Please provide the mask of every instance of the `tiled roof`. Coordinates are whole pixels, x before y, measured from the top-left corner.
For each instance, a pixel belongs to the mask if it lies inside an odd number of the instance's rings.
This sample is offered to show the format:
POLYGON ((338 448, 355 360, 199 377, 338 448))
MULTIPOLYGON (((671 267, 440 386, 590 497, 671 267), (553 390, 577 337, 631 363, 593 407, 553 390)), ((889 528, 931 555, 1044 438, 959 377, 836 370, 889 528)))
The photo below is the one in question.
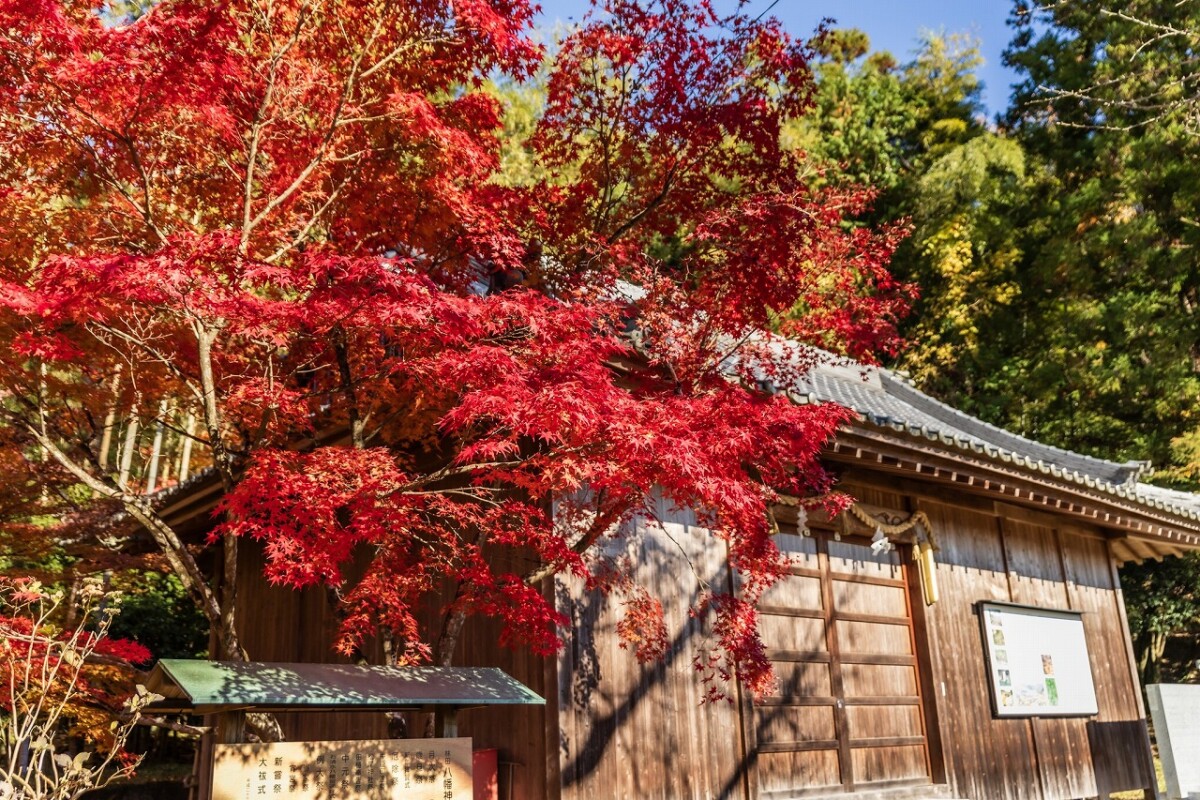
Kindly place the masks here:
MULTIPOLYGON (((853 410, 872 425, 939 442, 1036 473, 1072 482, 1096 491, 1200 523, 1200 495, 1155 486, 1138 481, 1150 471, 1150 463, 1141 461, 1113 462, 1046 445, 974 418, 918 391, 908 381, 890 370, 841 361, 826 354, 788 394, 798 402, 833 402, 853 410)), ((211 468, 195 475, 182 485, 158 491, 152 500, 160 506, 213 478, 211 468)), ((810 363, 813 351, 805 347, 775 339, 773 346, 775 357, 794 362, 797 366, 810 363)), ((619 293, 630 298, 639 297, 642 289, 623 283, 619 293)))
POLYGON ((959 411, 920 392, 898 375, 886 369, 866 367, 857 364, 841 365, 822 364, 811 370, 796 393, 801 402, 833 402, 851 409, 872 425, 940 442, 947 445, 986 456, 1034 472, 1065 480, 1142 505, 1193 520, 1200 520, 1200 496, 1138 482, 1150 469, 1149 463, 1135 461, 1120 463, 1096 458, 1049 446, 1002 429, 959 411))

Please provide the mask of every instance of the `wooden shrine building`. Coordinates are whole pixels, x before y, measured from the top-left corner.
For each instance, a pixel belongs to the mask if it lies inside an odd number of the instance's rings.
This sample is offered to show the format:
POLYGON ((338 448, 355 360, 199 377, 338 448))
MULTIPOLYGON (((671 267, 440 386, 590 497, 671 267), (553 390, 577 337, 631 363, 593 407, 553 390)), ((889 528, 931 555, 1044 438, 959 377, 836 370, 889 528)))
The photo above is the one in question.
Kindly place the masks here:
MULTIPOLYGON (((799 401, 834 401, 856 410, 860 419, 843 430, 826 453, 856 508, 834 521, 806 520, 789 507, 778 509, 780 547, 796 556, 796 566, 760 605, 760 626, 780 683, 774 696, 754 699, 734 686, 731 702, 700 703, 705 690, 692 660, 706 633, 686 613, 698 590, 697 574, 715 586, 730 586, 726 556, 689 516, 660 509, 667 529, 617 541, 637 562, 643 584, 660 587, 672 640, 664 663, 641 665, 619 645, 614 628, 621 612, 568 581, 545 587, 571 619, 563 652, 552 660, 498 648, 487 620, 472 620, 460 640, 456 665, 499 667, 548 700, 546 705, 466 712, 458 728, 480 748, 500 749, 501 795, 528 800, 698 800, 705 798, 780 800, 793 797, 966 798, 973 800, 1055 800, 1101 796, 1154 786, 1146 722, 1117 572, 1122 563, 1175 556, 1200 546, 1200 498, 1139 483, 1146 465, 1104 461, 1049 447, 980 422, 926 397, 889 371, 822 367, 813 372, 799 401)), ((263 580, 261 552, 241 547, 244 607, 243 640, 256 660, 285 662, 328 661, 335 620, 322 593, 274 589, 263 580)), ((330 714, 284 725, 292 739, 385 737, 382 715, 330 714)), ((168 518, 203 517, 218 488, 196 483, 163 499, 168 518)))

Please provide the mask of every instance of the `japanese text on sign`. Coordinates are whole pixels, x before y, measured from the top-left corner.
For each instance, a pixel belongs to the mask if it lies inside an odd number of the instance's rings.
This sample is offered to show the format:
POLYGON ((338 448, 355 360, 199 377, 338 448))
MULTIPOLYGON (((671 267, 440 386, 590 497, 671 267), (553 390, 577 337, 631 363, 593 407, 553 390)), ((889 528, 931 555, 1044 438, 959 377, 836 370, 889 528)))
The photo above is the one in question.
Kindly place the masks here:
POLYGON ((347 800, 472 800, 471 742, 469 738, 442 739, 299 742, 221 745, 214 746, 213 800, 258 800, 266 797, 281 800, 327 800, 331 797, 347 800))

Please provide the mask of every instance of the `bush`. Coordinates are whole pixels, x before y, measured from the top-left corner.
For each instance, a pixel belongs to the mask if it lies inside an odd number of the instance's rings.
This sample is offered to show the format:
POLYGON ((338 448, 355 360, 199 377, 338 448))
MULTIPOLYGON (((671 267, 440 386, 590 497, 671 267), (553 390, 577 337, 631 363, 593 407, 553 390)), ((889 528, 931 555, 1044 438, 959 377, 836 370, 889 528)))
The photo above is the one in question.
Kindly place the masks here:
POLYGON ((148 660, 148 650, 131 641, 107 638, 120 605, 120 592, 106 592, 99 581, 88 580, 79 594, 82 626, 66 631, 55 622, 63 608, 63 593, 48 591, 36 580, 0 578, 0 736, 5 753, 0 768, 0 800, 72 800, 117 778, 130 775, 141 759, 127 752, 124 744, 146 705, 159 697, 132 683, 130 663, 148 660))

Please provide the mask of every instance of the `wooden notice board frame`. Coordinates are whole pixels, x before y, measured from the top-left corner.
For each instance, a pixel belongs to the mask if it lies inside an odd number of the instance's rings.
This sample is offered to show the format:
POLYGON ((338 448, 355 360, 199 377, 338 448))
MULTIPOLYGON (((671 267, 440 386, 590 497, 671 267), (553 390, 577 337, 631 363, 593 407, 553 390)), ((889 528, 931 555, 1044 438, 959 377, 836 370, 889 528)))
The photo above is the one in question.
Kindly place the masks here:
POLYGON ((1099 711, 1083 619, 1083 612, 994 601, 980 601, 977 605, 993 714, 995 718, 1095 717, 1099 711), (1041 661, 1028 664, 1030 653, 1040 654, 1041 661), (1054 628, 1056 635, 1043 635, 1054 628))

